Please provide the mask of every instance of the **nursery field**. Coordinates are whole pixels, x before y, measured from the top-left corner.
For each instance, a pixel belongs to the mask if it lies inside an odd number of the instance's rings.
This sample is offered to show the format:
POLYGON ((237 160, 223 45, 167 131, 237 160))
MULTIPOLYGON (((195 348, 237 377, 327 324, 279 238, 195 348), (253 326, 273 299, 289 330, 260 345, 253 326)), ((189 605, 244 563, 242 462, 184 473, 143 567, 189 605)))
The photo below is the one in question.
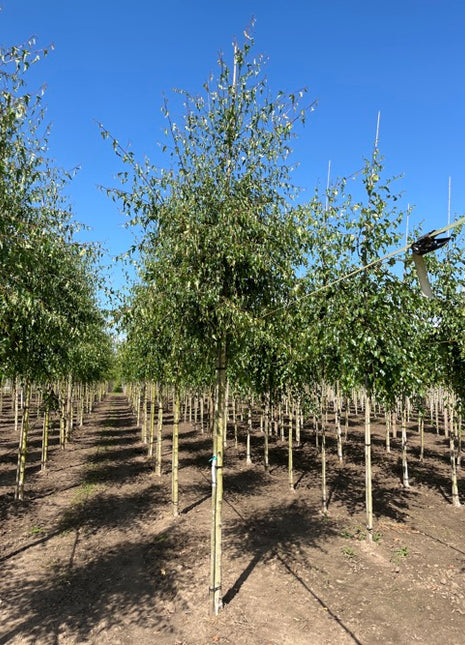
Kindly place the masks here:
MULTIPOLYGON (((327 436, 329 515, 321 515, 320 462, 310 426, 304 429, 301 446, 295 448, 295 492, 288 488, 286 447, 275 437, 270 437, 270 471, 265 474, 261 461, 262 438, 258 426, 252 435, 252 466, 245 465, 242 425, 239 429, 239 448, 229 447, 225 456, 223 526, 223 609, 216 618, 209 615, 208 599, 211 516, 210 475, 211 437, 185 422, 180 424, 179 485, 180 517, 171 517, 171 413, 165 414, 162 478, 156 477, 124 394, 110 394, 75 432, 65 452, 60 450, 52 433, 49 468, 40 472, 40 422, 31 433, 24 503, 15 503, 13 496, 17 439, 6 408, 1 422, 0 514, 1 518, 0 643, 184 645, 278 645, 404 643, 463 644, 465 629, 465 546, 463 540, 463 509, 451 505, 447 442, 427 427, 424 462, 419 463, 415 421, 409 424, 411 489, 402 489, 398 439, 392 439, 392 454, 384 454, 384 420, 373 418, 373 488, 375 523, 373 544, 365 540, 363 418, 351 415, 344 465, 337 464, 331 426, 327 436)), ((465 493, 463 482, 459 481, 460 495, 465 493)))

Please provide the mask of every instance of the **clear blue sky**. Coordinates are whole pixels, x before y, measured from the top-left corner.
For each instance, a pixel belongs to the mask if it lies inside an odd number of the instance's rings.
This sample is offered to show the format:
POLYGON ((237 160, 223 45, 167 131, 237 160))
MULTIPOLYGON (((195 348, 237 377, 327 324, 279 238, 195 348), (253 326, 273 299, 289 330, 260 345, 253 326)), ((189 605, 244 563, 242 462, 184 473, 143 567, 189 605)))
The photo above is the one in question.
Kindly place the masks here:
MULTIPOLYGON (((412 223, 424 222, 425 231, 447 223, 448 181, 452 176, 452 216, 465 212, 465 95, 465 3, 461 0, 391 0, 377 3, 366 0, 152 0, 79 0, 4 0, 0 18, 0 45, 19 44, 35 34, 39 47, 54 43, 55 49, 30 75, 32 88, 46 83, 47 116, 52 125, 51 154, 59 166, 82 169, 67 190, 77 219, 93 228, 86 238, 102 241, 111 256, 121 253, 131 245, 131 234, 122 227, 123 218, 97 185, 115 185, 114 175, 121 168, 108 143, 99 136, 97 122, 102 122, 124 145, 130 145, 137 154, 158 158, 157 142, 163 139, 164 122, 160 110, 163 98, 175 87, 198 91, 215 66, 219 50, 231 57, 231 43, 255 17, 254 37, 257 51, 269 57, 267 73, 272 88, 292 91, 305 86, 318 104, 295 146, 295 159, 301 162, 295 181, 311 193, 316 184, 325 185, 328 163, 331 159, 333 177, 347 175, 359 169, 371 151, 375 133, 377 113, 381 109, 380 149, 385 158, 387 175, 404 175, 397 185, 407 203, 415 206, 412 223)), ((121 284, 121 274, 112 271, 117 287, 121 284)))

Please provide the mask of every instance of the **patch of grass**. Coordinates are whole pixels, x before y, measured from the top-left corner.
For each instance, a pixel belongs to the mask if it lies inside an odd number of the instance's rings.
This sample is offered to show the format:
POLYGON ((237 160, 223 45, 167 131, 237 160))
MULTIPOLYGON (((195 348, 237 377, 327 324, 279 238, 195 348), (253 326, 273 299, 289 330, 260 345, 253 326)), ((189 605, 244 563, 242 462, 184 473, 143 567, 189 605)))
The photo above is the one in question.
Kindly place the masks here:
POLYGON ((46 533, 46 529, 40 526, 33 526, 29 529, 29 533, 33 535, 40 535, 46 533))
POLYGON ((347 539, 353 539, 354 535, 352 531, 348 528, 344 528, 340 533, 340 537, 347 539))
POLYGON ((71 529, 75 528, 82 510, 89 498, 97 492, 99 485, 90 481, 84 480, 78 488, 72 500, 70 507, 64 510, 59 520, 60 535, 66 535, 71 529))
POLYGON ((342 552, 348 559, 352 559, 357 557, 357 555, 355 551, 350 547, 344 547, 340 550, 342 550, 342 552))
POLYGON ((409 554, 408 547, 404 546, 395 550, 393 556, 397 559, 402 559, 407 558, 409 554))
POLYGON ((81 483, 75 495, 74 504, 80 504, 84 502, 93 494, 94 494, 97 487, 96 482, 86 480, 81 483))
POLYGON ((346 539, 355 539, 360 541, 366 539, 366 531, 360 526, 353 527, 355 528, 346 527, 340 532, 340 536, 346 539))

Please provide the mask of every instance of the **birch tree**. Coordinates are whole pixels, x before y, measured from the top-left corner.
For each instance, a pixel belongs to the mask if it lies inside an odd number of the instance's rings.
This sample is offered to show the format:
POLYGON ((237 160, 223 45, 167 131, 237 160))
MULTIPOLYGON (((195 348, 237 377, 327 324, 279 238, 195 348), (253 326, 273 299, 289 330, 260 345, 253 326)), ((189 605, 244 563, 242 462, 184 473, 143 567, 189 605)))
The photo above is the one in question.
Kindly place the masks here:
POLYGON ((181 330, 202 341, 202 351, 215 375, 217 397, 213 443, 216 478, 212 503, 212 544, 210 598, 211 612, 216 615, 222 606, 221 539, 224 450, 224 403, 228 362, 254 328, 256 319, 265 310, 285 303, 295 274, 295 268, 301 261, 301 238, 303 230, 299 225, 298 210, 290 203, 295 192, 290 180, 290 143, 295 126, 304 119, 305 111, 298 105, 305 92, 285 96, 281 91, 272 99, 263 73, 261 57, 253 57, 251 40, 248 35, 243 46, 235 45, 232 67, 220 56, 218 74, 207 81, 200 96, 180 91, 184 114, 178 123, 166 103, 164 112, 168 124, 166 150, 171 153, 169 166, 160 171, 148 162, 140 164, 113 139, 114 149, 129 166, 129 171, 120 175, 124 185, 112 193, 128 214, 143 228, 145 245, 150 249, 150 260, 147 264, 146 278, 161 296, 167 309, 177 313, 169 319, 181 330))

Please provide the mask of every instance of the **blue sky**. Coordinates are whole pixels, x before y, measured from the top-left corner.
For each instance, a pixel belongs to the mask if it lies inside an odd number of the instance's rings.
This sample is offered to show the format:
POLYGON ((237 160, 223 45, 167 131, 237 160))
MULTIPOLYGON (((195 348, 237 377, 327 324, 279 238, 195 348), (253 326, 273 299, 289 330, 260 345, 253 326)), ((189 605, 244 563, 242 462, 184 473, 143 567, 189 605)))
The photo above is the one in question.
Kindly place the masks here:
MULTIPOLYGON (((381 113, 380 144, 387 175, 403 175, 396 188, 404 193, 404 202, 415 206, 410 223, 424 222, 425 231, 447 224, 449 176, 452 183, 451 216, 462 215, 465 209, 465 82, 465 3, 459 0, 391 0, 383 2, 334 0, 134 0, 130 3, 117 0, 3 0, 0 16, 0 45, 5 46, 22 42, 35 35, 39 47, 54 43, 54 51, 30 73, 31 88, 46 84, 47 117, 53 127, 49 150, 57 165, 70 169, 78 165, 82 169, 67 190, 77 219, 93 228, 86 237, 103 243, 111 257, 126 250, 133 241, 116 206, 96 187, 115 185, 114 175, 121 167, 109 144, 100 138, 97 122, 101 122, 126 146, 157 161, 165 123, 160 110, 164 94, 169 98, 173 87, 197 91, 215 68, 219 50, 230 56, 233 37, 239 38, 253 16, 256 51, 268 56, 267 75, 272 88, 292 91, 305 86, 318 103, 294 147, 300 166, 294 180, 311 194, 316 183, 325 186, 328 163, 331 159, 333 179, 357 171, 373 147, 378 109, 381 113)), ((120 269, 110 272, 117 288, 123 281, 120 269)))

